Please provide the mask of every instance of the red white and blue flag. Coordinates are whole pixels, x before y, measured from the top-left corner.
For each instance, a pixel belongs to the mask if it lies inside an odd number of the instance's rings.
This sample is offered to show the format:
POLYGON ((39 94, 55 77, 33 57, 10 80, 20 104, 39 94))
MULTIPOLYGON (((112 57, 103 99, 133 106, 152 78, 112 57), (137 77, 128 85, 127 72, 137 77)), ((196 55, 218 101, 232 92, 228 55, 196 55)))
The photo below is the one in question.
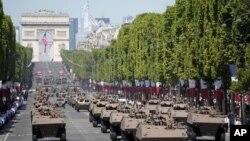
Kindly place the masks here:
POLYGON ((44 46, 44 53, 46 53, 47 41, 46 36, 46 32, 45 32, 42 39, 42 43, 44 46))

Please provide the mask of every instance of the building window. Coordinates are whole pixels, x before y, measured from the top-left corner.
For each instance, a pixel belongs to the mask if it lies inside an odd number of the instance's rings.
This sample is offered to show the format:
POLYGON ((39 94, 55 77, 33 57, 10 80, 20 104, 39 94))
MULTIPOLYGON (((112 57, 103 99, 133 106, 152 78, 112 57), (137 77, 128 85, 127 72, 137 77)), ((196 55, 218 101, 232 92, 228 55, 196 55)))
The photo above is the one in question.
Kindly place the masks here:
POLYGON ((25 31, 24 34, 25 37, 34 37, 35 36, 35 32, 33 31, 25 31))
POLYGON ((66 37, 66 31, 57 31, 57 37, 66 37))

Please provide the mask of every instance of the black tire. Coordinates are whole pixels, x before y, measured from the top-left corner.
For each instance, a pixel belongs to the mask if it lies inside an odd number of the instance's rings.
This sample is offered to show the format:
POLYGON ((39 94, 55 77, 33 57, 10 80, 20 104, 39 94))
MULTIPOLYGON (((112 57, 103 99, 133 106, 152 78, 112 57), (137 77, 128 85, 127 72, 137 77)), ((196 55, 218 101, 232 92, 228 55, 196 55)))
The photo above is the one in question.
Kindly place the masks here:
POLYGON ((78 113, 80 111, 78 107, 77 110, 78 113))
POLYGON ((93 118, 90 114, 89 118, 89 122, 92 122, 93 118))
POLYGON ((98 125, 97 121, 93 120, 92 119, 92 123, 93 127, 97 127, 98 125))
POLYGON ((107 126, 103 124, 101 126, 101 132, 103 133, 107 133, 107 126))
POLYGON ((125 133, 122 132, 121 135, 122 141, 130 141, 129 135, 125 133))
POLYGON ((37 135, 34 135, 33 133, 32 137, 32 141, 37 141, 38 140, 37 135))
POLYGON ((66 141, 66 134, 64 133, 62 133, 60 139, 60 141, 66 141))
POLYGON ((222 133, 220 136, 220 141, 225 141, 225 133, 222 133))
POLYGON ((112 131, 114 132, 110 132, 110 137, 111 141, 116 141, 117 137, 117 136, 116 132, 112 131))

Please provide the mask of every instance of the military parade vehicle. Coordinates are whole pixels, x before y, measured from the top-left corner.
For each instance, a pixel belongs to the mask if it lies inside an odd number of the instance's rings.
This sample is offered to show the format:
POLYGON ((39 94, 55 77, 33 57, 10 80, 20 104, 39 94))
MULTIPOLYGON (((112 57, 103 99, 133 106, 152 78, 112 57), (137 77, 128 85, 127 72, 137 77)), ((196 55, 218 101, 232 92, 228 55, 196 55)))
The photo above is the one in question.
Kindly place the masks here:
POLYGON ((225 139, 225 133, 227 130, 227 123, 224 122, 224 119, 225 115, 223 115, 215 111, 214 107, 208 106, 202 106, 193 112, 190 112, 189 111, 187 120, 188 126, 188 135, 191 136, 195 137, 198 136, 214 136, 216 141, 224 141, 225 139))
POLYGON ((138 124, 144 121, 147 117, 146 110, 142 108, 143 109, 138 109, 133 113, 129 114, 129 117, 123 117, 121 123, 120 130, 121 128, 121 136, 123 141, 135 141, 137 140, 135 134, 136 136, 136 128, 138 124))
POLYGON ((91 102, 90 99, 87 98, 83 96, 80 96, 80 98, 79 96, 75 105, 75 109, 79 112, 81 110, 89 110, 90 102, 91 102))
POLYGON ((105 108, 102 109, 100 117, 101 123, 101 131, 102 133, 106 133, 110 126, 110 121, 109 123, 110 117, 111 112, 117 110, 117 106, 118 107, 120 103, 119 104, 118 99, 111 99, 108 104, 106 104, 105 108))
POLYGON ((92 110, 92 121, 93 127, 97 127, 99 123, 100 124, 101 122, 101 117, 100 119, 101 113, 102 111, 109 102, 107 99, 103 98, 104 99, 99 100, 94 106, 92 110))
POLYGON ((129 114, 135 110, 132 107, 132 105, 119 105, 117 109, 117 110, 111 112, 110 117, 110 121, 109 119, 110 125, 110 138, 112 141, 117 139, 118 136, 121 136, 121 128, 120 130, 121 122, 123 117, 129 117, 129 114))
POLYGON ((137 127, 136 128, 136 139, 139 141, 179 141, 188 140, 187 130, 185 126, 183 125, 174 123, 173 119, 168 118, 170 117, 163 116, 160 114, 152 114, 143 122, 139 123, 137 127))
POLYGON ((157 107, 156 109, 157 113, 164 114, 168 114, 169 109, 172 108, 173 104, 174 106, 174 101, 168 98, 164 98, 164 100, 160 102, 160 103, 157 107))
POLYGON ((66 124, 64 118, 61 113, 56 107, 55 104, 53 104, 48 101, 48 96, 47 98, 46 93, 40 93, 38 92, 35 97, 35 101, 32 107, 31 114, 32 134, 32 140, 35 141, 36 141, 41 138, 48 137, 53 137, 60 138, 61 141, 66 141, 66 128, 65 130, 66 124))
POLYGON ((155 113, 157 109, 157 106, 160 104, 161 100, 156 98, 153 98, 149 100, 148 101, 145 106, 145 110, 146 108, 149 112, 150 113, 155 113))
POLYGON ((188 111, 188 104, 183 102, 184 101, 177 101, 173 106, 173 107, 169 109, 169 113, 172 118, 173 118, 175 122, 182 122, 186 123, 187 119, 188 111))

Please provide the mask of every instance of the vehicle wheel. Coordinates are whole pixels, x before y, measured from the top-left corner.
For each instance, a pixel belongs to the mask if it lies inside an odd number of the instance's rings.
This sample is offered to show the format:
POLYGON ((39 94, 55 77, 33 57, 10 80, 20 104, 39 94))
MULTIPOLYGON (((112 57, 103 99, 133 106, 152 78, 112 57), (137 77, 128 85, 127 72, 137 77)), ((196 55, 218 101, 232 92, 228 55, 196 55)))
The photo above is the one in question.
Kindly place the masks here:
POLYGON ((130 141, 129 135, 122 132, 121 134, 122 140, 123 141, 130 141))
POLYGON ((107 133, 107 126, 105 125, 101 125, 101 132, 103 133, 107 133))
POLYGON ((188 126, 187 133, 188 137, 188 141, 196 141, 196 134, 193 130, 193 128, 189 127, 188 126))
POLYGON ((89 117, 89 122, 93 122, 91 121, 93 120, 91 114, 89 117))
POLYGON ((92 121, 93 127, 97 127, 98 124, 97 121, 93 120, 92 121))
POLYGON ((115 141, 117 139, 117 135, 116 132, 110 132, 110 137, 111 141, 115 141))
POLYGON ((77 110, 78 113, 80 111, 78 107, 77 110))
POLYGON ((62 133, 60 139, 60 141, 66 141, 66 134, 64 133, 62 133))
POLYGON ((225 133, 222 133, 220 136, 220 141, 225 141, 225 133))
POLYGON ((32 141, 37 141, 37 135, 32 135, 32 141))

